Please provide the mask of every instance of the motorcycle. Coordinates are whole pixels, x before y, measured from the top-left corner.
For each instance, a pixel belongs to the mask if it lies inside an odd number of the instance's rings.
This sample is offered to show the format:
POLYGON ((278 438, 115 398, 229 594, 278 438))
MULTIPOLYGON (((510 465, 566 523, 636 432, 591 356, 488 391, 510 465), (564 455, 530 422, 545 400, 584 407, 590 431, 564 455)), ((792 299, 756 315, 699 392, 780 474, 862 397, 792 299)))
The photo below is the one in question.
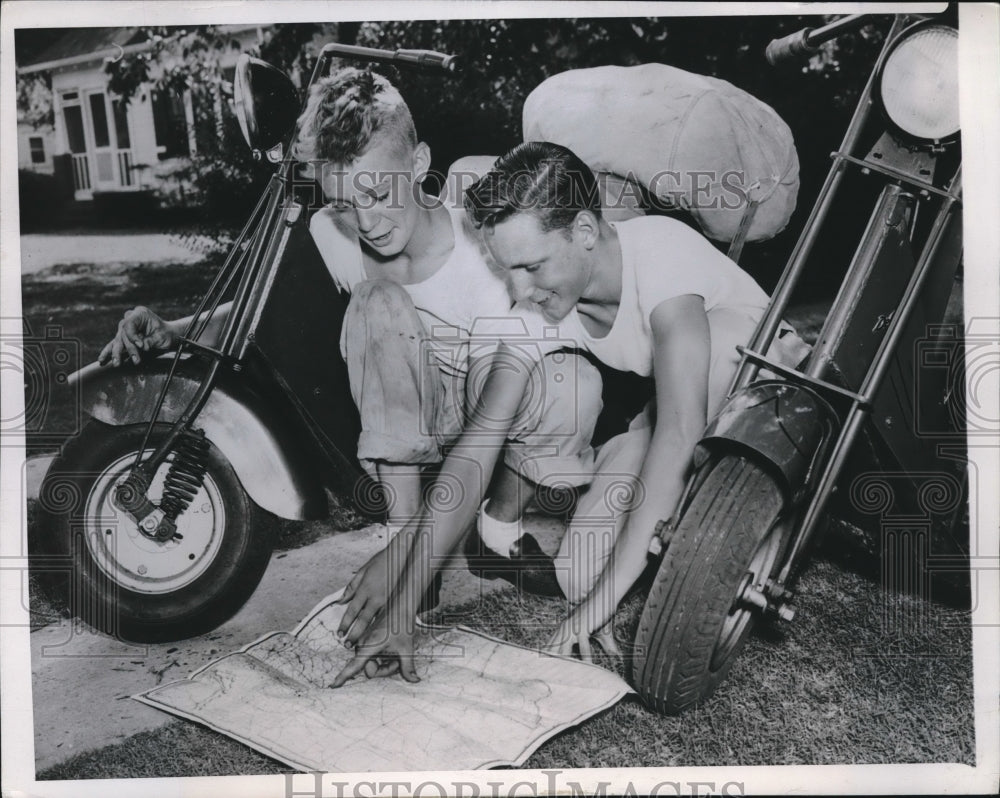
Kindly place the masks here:
MULTIPOLYGON (((666 523, 663 554, 638 627, 631 675, 642 700, 659 712, 675 715, 705 700, 725 678, 755 623, 794 617, 793 588, 824 523, 839 511, 875 517, 884 575, 900 584, 908 580, 926 597, 932 572, 967 574, 968 544, 961 330, 942 322, 962 258, 961 165, 957 95, 957 29, 939 17, 896 16, 822 189, 756 331, 746 347, 726 404, 704 431, 680 511, 666 523), (823 234, 842 236, 848 184, 866 191, 871 210, 811 354, 794 369, 765 356, 796 287, 828 266, 823 234)), ((771 64, 816 51, 822 43, 872 21, 859 14, 773 41, 766 50, 771 64)))
MULTIPOLYGON (((361 510, 374 515, 384 511, 384 496, 357 463, 356 449, 360 425, 338 344, 348 298, 335 285, 308 230, 310 203, 288 140, 301 110, 298 91, 284 72, 245 54, 237 64, 234 94, 240 127, 256 159, 277 163, 277 169, 173 353, 115 369, 92 364, 71 375, 68 383, 90 420, 66 443, 48 470, 40 492, 41 570, 69 572, 69 611, 104 632, 135 642, 163 642, 191 637, 214 628, 233 615, 252 594, 263 575, 276 541, 277 519, 305 520, 326 518, 329 511, 327 490, 350 492, 361 510), (231 301, 218 342, 207 343, 206 328, 225 300, 231 301)), ((446 72, 454 69, 454 56, 423 50, 389 51, 331 43, 320 53, 309 85, 329 73, 336 58, 395 64, 446 72)))

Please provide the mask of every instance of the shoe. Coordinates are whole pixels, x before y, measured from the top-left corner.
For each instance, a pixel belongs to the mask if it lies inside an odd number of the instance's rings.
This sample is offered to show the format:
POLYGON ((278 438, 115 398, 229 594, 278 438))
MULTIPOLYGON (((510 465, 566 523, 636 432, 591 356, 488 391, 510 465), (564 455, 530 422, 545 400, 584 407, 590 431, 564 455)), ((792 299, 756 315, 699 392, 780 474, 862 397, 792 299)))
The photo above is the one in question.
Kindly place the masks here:
POLYGON ((470 572, 484 579, 493 580, 499 578, 509 582, 523 592, 552 597, 564 597, 556 576, 553 559, 543 551, 533 536, 526 533, 511 545, 508 557, 501 555, 483 542, 477 529, 473 528, 467 537, 464 551, 470 572))

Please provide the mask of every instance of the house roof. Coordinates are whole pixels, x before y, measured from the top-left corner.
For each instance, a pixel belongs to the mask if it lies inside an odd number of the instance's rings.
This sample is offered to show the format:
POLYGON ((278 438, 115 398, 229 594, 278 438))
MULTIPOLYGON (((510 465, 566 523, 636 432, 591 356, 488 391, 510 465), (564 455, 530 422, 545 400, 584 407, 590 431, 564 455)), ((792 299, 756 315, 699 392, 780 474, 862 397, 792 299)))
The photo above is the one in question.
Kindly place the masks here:
MULTIPOLYGON (((102 28, 63 28, 63 34, 39 52, 19 62, 18 73, 30 73, 117 56, 124 52, 142 51, 150 46, 148 35, 143 29, 134 27, 102 28)), ((246 30, 256 30, 259 26, 250 24, 218 26, 220 30, 235 33, 246 30)))
POLYGON ((38 71, 42 69, 52 68, 71 63, 78 63, 115 54, 121 48, 143 43, 147 38, 145 33, 138 28, 78 28, 66 29, 62 36, 20 65, 21 71, 38 71))

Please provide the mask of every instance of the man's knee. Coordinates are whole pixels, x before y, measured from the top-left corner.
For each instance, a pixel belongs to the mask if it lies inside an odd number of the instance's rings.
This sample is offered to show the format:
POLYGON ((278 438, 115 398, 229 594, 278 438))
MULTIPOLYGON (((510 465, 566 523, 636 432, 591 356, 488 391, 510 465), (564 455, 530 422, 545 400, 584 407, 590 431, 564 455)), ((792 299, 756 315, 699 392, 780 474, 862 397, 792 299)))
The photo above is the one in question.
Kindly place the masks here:
POLYGON ((349 308, 362 313, 367 317, 383 317, 391 318, 402 312, 414 312, 414 306, 411 298, 402 286, 389 280, 370 280, 359 283, 355 286, 350 299, 349 308))
POLYGON ((602 408, 602 378, 596 367, 583 356, 573 352, 559 351, 547 355, 533 365, 529 382, 512 426, 513 439, 526 439, 541 435, 547 442, 552 438, 575 438, 585 445, 589 443, 602 408))
POLYGON ((344 352, 359 351, 375 340, 388 341, 399 336, 412 340, 423 339, 423 327, 411 298, 402 286, 387 280, 372 280, 360 283, 355 287, 345 314, 343 338, 344 352))
POLYGON ((558 554, 554 559, 557 582, 571 605, 575 606, 586 598, 607 566, 608 560, 614 548, 615 534, 614 527, 585 521, 581 524, 575 515, 564 535, 558 554))
MULTIPOLYGON (((410 297, 400 285, 384 280, 360 282, 355 288, 345 314, 341 339, 341 349, 351 373, 360 369, 365 373, 374 366, 376 370, 396 369, 399 357, 412 369, 417 369, 420 361, 416 348, 424 338, 422 325, 410 297), (377 356, 372 362, 371 355, 377 356)), ((352 378, 352 388, 356 377, 361 375, 357 372, 352 378)))

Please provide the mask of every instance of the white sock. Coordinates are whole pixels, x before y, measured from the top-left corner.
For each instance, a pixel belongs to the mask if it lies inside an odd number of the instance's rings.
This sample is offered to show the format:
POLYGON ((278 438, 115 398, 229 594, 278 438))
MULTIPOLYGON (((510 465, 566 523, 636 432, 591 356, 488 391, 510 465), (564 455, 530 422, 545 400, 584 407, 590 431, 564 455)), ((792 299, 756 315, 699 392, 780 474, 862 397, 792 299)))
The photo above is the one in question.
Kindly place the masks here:
POLYGON ((485 509, 487 502, 483 501, 477 519, 477 527, 480 537, 488 547, 505 557, 509 556, 510 548, 520 537, 520 521, 504 522, 497 520, 488 515, 485 509))

